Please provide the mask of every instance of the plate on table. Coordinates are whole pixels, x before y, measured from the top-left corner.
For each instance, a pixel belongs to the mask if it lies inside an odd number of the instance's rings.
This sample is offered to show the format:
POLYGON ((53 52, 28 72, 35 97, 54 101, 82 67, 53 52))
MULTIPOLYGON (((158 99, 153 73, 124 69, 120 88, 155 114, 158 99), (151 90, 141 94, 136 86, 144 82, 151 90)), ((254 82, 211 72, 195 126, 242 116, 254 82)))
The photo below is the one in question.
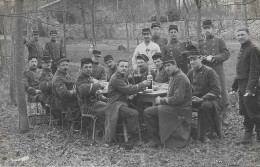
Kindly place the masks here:
POLYGON ((153 91, 153 89, 146 89, 145 88, 144 93, 152 93, 153 91))

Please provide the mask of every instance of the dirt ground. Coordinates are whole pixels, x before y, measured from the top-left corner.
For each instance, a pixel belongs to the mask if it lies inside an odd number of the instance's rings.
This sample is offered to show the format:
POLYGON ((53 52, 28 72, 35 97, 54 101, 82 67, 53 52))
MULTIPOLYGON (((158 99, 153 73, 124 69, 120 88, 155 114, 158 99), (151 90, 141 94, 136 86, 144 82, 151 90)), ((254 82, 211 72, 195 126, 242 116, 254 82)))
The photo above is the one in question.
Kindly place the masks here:
MULTIPOLYGON (((61 127, 55 126, 41 125, 31 128, 30 132, 23 134, 18 133, 18 109, 10 104, 8 89, 8 79, 1 77, 0 84, 0 166, 150 166, 242 166, 260 166, 260 150, 256 150, 252 149, 251 145, 246 145, 238 146, 234 143, 243 135, 242 117, 238 115, 236 107, 230 105, 228 112, 230 126, 224 126, 225 139, 213 139, 209 144, 205 144, 195 141, 190 145, 184 148, 176 149, 170 149, 156 148, 156 149, 136 147, 129 151, 118 145, 109 147, 101 143, 94 143, 91 139, 86 137, 86 134, 81 135, 77 132, 70 136, 68 132, 62 133, 61 127)), ((89 56, 88 49, 89 44, 72 44, 68 46, 69 59, 73 59, 74 64, 71 66, 72 74, 79 69, 77 63, 82 57, 89 56)), ((234 78, 237 51, 239 46, 236 42, 229 42, 228 45, 230 49, 231 55, 230 59, 225 63, 225 68, 227 79, 227 85, 230 86, 234 78)), ((117 51, 117 44, 110 42, 114 45, 101 44, 97 47, 102 51, 102 55, 110 53, 117 60, 123 56, 129 60, 133 52, 133 46, 129 53, 121 51, 117 51)), ((236 99, 233 95, 231 99, 233 105, 236 99)))

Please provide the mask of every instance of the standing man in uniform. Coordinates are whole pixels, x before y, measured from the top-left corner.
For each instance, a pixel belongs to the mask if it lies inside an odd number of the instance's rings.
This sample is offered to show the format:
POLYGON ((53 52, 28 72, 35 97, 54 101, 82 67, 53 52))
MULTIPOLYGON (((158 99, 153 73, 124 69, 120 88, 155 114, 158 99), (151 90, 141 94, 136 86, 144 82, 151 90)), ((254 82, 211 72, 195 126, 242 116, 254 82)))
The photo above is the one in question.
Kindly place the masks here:
POLYGON ((127 125, 127 129, 131 136, 136 136, 137 131, 139 122, 139 114, 136 110, 129 107, 128 106, 128 99, 130 99, 132 94, 133 95, 143 90, 148 86, 149 86, 150 82, 146 80, 138 84, 134 85, 132 85, 128 84, 126 74, 128 70, 129 65, 128 61, 124 60, 119 60, 118 63, 118 67, 117 71, 113 74, 109 82, 107 95, 108 94, 109 99, 107 103, 106 114, 105 136, 105 140, 108 144, 115 141, 115 136, 118 119, 126 119, 127 125))
POLYGON ((29 54, 28 57, 36 57, 37 59, 38 64, 37 65, 38 68, 41 68, 42 57, 43 55, 43 51, 42 47, 39 43, 39 31, 37 30, 33 30, 33 39, 29 41, 26 41, 25 39, 25 45, 27 46, 29 54))
POLYGON ((55 30, 51 30, 50 33, 51 41, 46 43, 45 45, 45 49, 49 52, 52 62, 52 64, 51 68, 54 75, 57 69, 57 62, 60 57, 64 57, 63 53, 63 49, 62 45, 58 42, 57 41, 57 31, 55 30))
POLYGON ((101 65, 99 61, 101 56, 101 51, 95 50, 93 50, 92 53, 93 54, 92 59, 93 63, 93 67, 92 71, 91 76, 92 77, 98 80, 105 80, 106 82, 107 78, 106 71, 104 67, 101 65))
POLYGON ((157 53, 153 55, 152 58, 155 64, 156 68, 156 76, 154 81, 160 83, 168 83, 169 81, 169 76, 165 70, 163 64, 162 59, 162 55, 161 53, 157 53))
POLYGON ((202 62, 203 63, 208 66, 215 70, 216 72, 219 76, 221 88, 221 93, 222 101, 225 105, 223 116, 223 123, 224 125, 228 125, 226 112, 227 110, 227 106, 229 103, 229 99, 226 85, 225 74, 223 64, 225 61, 229 59, 230 55, 225 42, 224 41, 224 40, 218 37, 213 34, 214 30, 213 29, 213 24, 211 20, 204 20, 202 25, 203 29, 203 33, 205 34, 206 39, 205 39, 199 43, 199 49, 200 53, 206 57, 202 62))
POLYGON ((133 69, 136 69, 137 67, 136 57, 139 55, 143 54, 147 56, 149 59, 149 60, 148 64, 151 69, 155 69, 155 66, 152 60, 152 56, 156 53, 160 53, 161 51, 159 45, 151 41, 151 33, 150 28, 144 28, 142 29, 142 33, 144 40, 144 41, 137 46, 134 52, 132 59, 132 63, 133 69))
POLYGON ((107 75, 107 81, 109 82, 110 79, 112 75, 116 72, 117 68, 116 62, 114 60, 112 56, 113 55, 106 55, 104 58, 104 62, 106 63, 107 67, 107 73, 106 71, 107 75))
POLYGON ((183 42, 179 41, 179 30, 177 25, 170 25, 168 29, 169 34, 170 38, 170 42, 166 45, 163 48, 162 53, 163 57, 166 56, 172 56, 175 60, 178 66, 186 75, 189 69, 188 65, 189 63, 187 56, 185 56, 181 53, 189 50, 193 45, 189 42, 183 42))
POLYGON ((43 97, 47 107, 46 106, 46 110, 47 114, 49 112, 52 101, 52 82, 53 74, 51 70, 51 59, 49 54, 45 49, 43 52, 42 65, 42 69, 39 74, 39 79, 40 85, 39 83, 39 88, 41 91, 43 95, 43 97))
POLYGON ((147 147, 155 147, 164 142, 166 148, 172 148, 183 147, 189 144, 191 131, 192 104, 191 103, 192 96, 192 92, 189 79, 187 77, 178 67, 172 56, 167 56, 163 58, 164 67, 166 71, 171 77, 168 89, 167 96, 162 98, 161 96, 156 97, 155 102, 158 106, 154 106, 144 109, 144 115, 145 121, 149 134, 152 134, 152 139, 143 146, 147 147))
POLYGON ((245 128, 244 136, 242 140, 237 143, 242 144, 253 143, 253 133, 254 127, 257 134, 257 141, 253 147, 259 149, 260 147, 260 79, 259 81, 260 73, 260 50, 256 46, 256 45, 251 42, 250 38, 250 34, 248 28, 241 27, 237 30, 236 34, 238 39, 241 44, 240 53, 239 51, 236 69, 236 77, 234 82, 232 86, 233 91, 238 90, 239 98, 239 113, 244 116, 244 120, 243 124, 245 128))
POLYGON ((156 23, 152 23, 151 27, 152 33, 152 41, 160 46, 161 51, 163 47, 163 46, 167 44, 168 42, 167 38, 165 38, 161 37, 161 28, 160 23, 154 22, 156 23))

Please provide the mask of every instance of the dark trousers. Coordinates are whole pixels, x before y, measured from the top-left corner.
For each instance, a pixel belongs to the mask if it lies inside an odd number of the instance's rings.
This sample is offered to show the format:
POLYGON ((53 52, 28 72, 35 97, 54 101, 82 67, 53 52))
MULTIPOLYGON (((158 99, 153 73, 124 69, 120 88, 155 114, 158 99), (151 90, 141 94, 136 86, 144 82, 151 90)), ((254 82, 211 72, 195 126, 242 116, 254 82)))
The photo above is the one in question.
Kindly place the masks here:
POLYGON ((201 135, 204 135, 205 136, 209 129, 210 126, 211 128, 213 123, 214 125, 213 119, 211 119, 214 114, 213 111, 214 113, 214 104, 210 101, 205 101, 202 103, 201 104, 199 108, 199 110, 198 117, 199 115, 200 125, 201 135))
POLYGON ((126 119, 127 125, 127 129, 130 133, 132 132, 136 132, 138 128, 139 120, 139 115, 138 111, 137 111, 134 109, 130 108, 126 106, 121 106, 119 109, 119 119, 126 119))
POLYGON ((158 110, 158 106, 151 106, 153 107, 149 107, 144 110, 144 118, 147 129, 150 135, 151 133, 152 137, 153 138, 159 138, 159 125, 158 110))
POLYGON ((255 126, 255 130, 259 135, 260 137, 260 108, 259 104, 260 102, 258 98, 258 97, 260 94, 260 90, 257 91, 255 96, 244 96, 244 95, 246 92, 247 80, 238 80, 238 84, 239 90, 238 92, 239 96, 239 113, 244 116, 244 120, 243 125, 245 126, 246 130, 248 133, 252 133, 255 126))

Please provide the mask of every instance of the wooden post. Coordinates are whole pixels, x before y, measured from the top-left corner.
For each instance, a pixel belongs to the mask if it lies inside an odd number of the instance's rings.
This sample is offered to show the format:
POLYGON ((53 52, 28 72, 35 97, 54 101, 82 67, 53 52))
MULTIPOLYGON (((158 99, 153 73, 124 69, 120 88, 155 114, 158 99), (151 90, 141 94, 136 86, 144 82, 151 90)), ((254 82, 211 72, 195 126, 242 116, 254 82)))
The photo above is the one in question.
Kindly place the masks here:
POLYGON ((93 46, 94 44, 93 48, 96 49, 97 49, 96 46, 95 30, 95 24, 94 9, 95 5, 94 0, 92 0, 91 14, 92 18, 92 32, 93 46))
POLYGON ((246 7, 247 3, 246 5, 246 0, 243 0, 244 5, 243 3, 244 7, 245 18, 244 19, 246 27, 248 27, 247 18, 247 5, 246 7))

